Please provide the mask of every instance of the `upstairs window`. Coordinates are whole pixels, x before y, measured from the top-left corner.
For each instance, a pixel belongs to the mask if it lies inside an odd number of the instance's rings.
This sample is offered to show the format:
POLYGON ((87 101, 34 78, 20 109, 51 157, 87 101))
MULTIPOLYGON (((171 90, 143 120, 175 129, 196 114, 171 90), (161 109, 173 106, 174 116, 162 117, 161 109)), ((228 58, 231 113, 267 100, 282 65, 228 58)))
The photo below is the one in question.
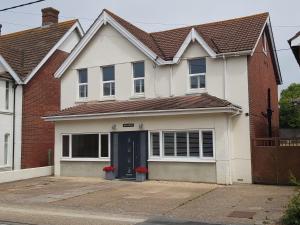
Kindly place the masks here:
POLYGON ((144 81, 145 73, 144 62, 136 62, 132 64, 133 66, 133 77, 134 93, 135 95, 139 95, 144 94, 144 81))
POLYGON ((88 96, 88 78, 87 69, 79 69, 78 72, 78 76, 79 80, 78 78, 79 90, 79 97, 80 99, 87 98, 88 96))
POLYGON ((102 71, 103 75, 102 79, 103 87, 103 96, 106 97, 114 97, 115 95, 115 70, 114 66, 105 66, 107 67, 102 67, 102 71))
POLYGON ((10 99, 9 93, 10 89, 9 88, 10 84, 9 86, 9 81, 6 81, 5 97, 5 109, 8 110, 9 108, 9 97, 10 99))
POLYGON ((189 63, 189 88, 190 90, 194 90, 201 89, 206 87, 206 78, 205 80, 206 72, 206 62, 205 58, 199 58, 195 59, 192 59, 188 61, 189 63))

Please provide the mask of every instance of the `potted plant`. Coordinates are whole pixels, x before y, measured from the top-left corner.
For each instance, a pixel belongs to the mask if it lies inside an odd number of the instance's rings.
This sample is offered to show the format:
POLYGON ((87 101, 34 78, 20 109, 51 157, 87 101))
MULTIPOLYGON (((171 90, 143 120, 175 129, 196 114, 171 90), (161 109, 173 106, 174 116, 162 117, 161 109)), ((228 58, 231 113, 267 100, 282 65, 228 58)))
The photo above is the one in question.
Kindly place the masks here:
POLYGON ((140 166, 141 167, 137 167, 135 170, 136 174, 136 181, 141 182, 145 181, 146 179, 146 174, 148 173, 148 169, 146 167, 140 166))
POLYGON ((107 180, 111 180, 115 179, 114 170, 115 168, 112 166, 105 166, 103 169, 103 170, 105 173, 105 179, 107 180))

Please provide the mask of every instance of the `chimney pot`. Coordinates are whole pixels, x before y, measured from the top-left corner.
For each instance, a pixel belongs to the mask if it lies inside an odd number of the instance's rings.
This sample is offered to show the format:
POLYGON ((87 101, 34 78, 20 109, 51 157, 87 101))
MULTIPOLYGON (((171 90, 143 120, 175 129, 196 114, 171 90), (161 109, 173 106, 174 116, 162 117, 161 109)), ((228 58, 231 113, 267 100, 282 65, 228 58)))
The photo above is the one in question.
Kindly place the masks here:
POLYGON ((42 26, 50 25, 53 24, 58 23, 58 19, 59 11, 51 7, 47 7, 49 8, 45 8, 41 10, 42 12, 42 26))

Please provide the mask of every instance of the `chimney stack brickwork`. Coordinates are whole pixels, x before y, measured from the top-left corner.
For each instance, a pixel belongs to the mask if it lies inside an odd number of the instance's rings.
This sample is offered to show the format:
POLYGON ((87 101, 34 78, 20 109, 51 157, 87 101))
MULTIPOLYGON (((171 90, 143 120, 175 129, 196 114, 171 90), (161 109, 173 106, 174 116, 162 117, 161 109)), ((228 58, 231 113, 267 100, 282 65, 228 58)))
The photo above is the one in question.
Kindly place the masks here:
POLYGON ((53 24, 58 23, 58 19, 59 11, 51 7, 47 7, 49 8, 45 8, 41 10, 42 12, 42 26, 50 25, 53 24))

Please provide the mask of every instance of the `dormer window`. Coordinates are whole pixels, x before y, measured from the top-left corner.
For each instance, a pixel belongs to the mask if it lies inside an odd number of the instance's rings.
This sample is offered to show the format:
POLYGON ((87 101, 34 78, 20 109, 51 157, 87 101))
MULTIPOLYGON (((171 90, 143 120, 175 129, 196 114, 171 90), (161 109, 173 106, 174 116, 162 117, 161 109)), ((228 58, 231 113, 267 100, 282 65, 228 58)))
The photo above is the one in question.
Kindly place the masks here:
POLYGON ((88 78, 87 69, 79 69, 78 72, 78 77, 79 93, 78 91, 79 95, 79 99, 84 99, 88 97, 88 78))
POLYGON ((206 78, 205 80, 206 72, 206 62, 205 58, 199 58, 195 59, 192 59, 188 61, 189 65, 189 89, 192 91, 196 90, 203 89, 206 87, 206 78))
POLYGON ((144 62, 134 62, 136 63, 132 63, 133 69, 133 81, 134 91, 134 95, 144 95, 144 87, 145 83, 144 81, 145 73, 144 62))
POLYGON ((266 56, 267 54, 267 42, 266 33, 263 33, 262 38, 262 43, 263 47, 262 45, 263 52, 265 53, 266 56))
POLYGON ((115 69, 113 64, 112 66, 108 66, 102 67, 102 71, 103 75, 102 77, 103 89, 103 96, 106 97, 114 97, 115 95, 115 69))

